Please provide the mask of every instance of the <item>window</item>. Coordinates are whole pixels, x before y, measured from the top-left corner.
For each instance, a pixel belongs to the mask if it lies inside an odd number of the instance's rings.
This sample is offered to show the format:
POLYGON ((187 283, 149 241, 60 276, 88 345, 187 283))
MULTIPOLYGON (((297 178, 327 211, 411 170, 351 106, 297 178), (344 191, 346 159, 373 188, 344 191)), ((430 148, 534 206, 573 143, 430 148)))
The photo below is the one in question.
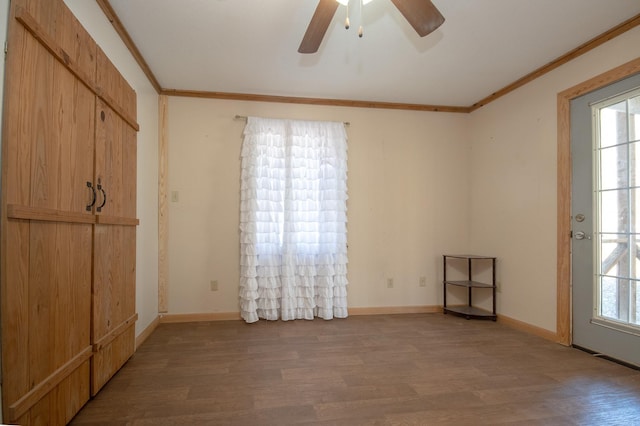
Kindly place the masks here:
POLYGON ((636 91, 593 105, 596 141, 596 202, 598 215, 596 233, 598 246, 597 253, 598 258, 596 315, 603 320, 640 328, 640 294, 639 290, 640 270, 640 174, 638 169, 640 162, 640 90, 636 91))
POLYGON ((346 294, 347 278, 346 224, 347 176, 347 142, 344 123, 264 119, 249 117, 244 133, 242 152, 240 227, 241 233, 240 247, 241 255, 240 308, 242 317, 248 322, 254 322, 261 318, 271 320, 312 319, 317 316, 326 319, 347 316, 346 294))

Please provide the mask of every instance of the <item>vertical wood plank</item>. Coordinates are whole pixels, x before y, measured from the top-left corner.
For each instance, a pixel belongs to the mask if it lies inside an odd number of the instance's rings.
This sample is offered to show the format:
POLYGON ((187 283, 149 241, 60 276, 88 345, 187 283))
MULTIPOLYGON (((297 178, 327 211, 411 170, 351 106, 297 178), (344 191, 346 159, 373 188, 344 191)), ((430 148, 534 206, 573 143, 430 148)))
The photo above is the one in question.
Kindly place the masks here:
MULTIPOLYGON (((123 312, 123 316, 122 321, 126 320, 136 313, 136 235, 137 229, 133 226, 122 227, 124 244, 123 253, 125 261, 124 268, 124 278, 125 282, 124 299, 124 304, 125 308, 123 312)), ((135 335, 134 335, 133 347, 135 348, 135 335)))
MULTIPOLYGON (((29 170, 30 158, 30 144, 17 144, 23 129, 21 120, 22 110, 26 107, 20 102, 24 92, 24 75, 21 68, 26 64, 30 68, 34 62, 34 52, 31 44, 27 43, 27 35, 25 30, 14 22, 16 7, 24 6, 24 0, 18 0, 11 3, 9 16, 8 43, 15 54, 7 54, 2 153, 2 222, 0 235, 2 252, 0 270, 1 277, 0 312, 2 323, 2 343, 3 412, 7 413, 9 402, 16 400, 29 389, 28 366, 23 356, 28 352, 28 293, 29 225, 27 221, 15 221, 9 225, 5 207, 7 203, 17 203, 28 204, 30 176, 25 170, 29 170)), ((29 421, 29 416, 24 416, 21 421, 29 421)))
POLYGON ((31 180, 29 205, 35 207, 56 209, 55 200, 57 186, 55 176, 51 171, 57 171, 57 159, 54 151, 57 147, 59 142, 59 135, 55 127, 54 110, 59 99, 54 99, 53 79, 54 75, 55 61, 39 44, 34 38, 28 38, 27 42, 34 51, 33 75, 30 80, 24 82, 34 87, 31 98, 24 101, 27 107, 24 118, 22 141, 31 143, 31 180))
POLYGON ((50 352, 55 349, 50 326, 54 315, 52 311, 52 297, 57 289, 53 288, 55 282, 51 279, 53 274, 52 270, 55 250, 55 231, 56 223, 52 224, 32 222, 30 226, 30 239, 29 244, 30 248, 29 279, 29 326, 28 330, 29 348, 27 354, 29 361, 29 390, 45 379, 53 370, 50 352))
POLYGON ((16 401, 29 390, 29 374, 28 363, 24 356, 29 352, 29 263, 29 221, 16 221, 6 226, 2 236, 5 247, 13 247, 12 256, 4 255, 2 303, 2 347, 3 389, 3 409, 6 414, 10 402, 16 401))
MULTIPOLYGON (((71 123, 62 128, 62 151, 60 155, 60 173, 58 206, 59 210, 88 213, 85 208, 91 198, 86 185, 86 181, 92 181, 93 175, 93 148, 95 113, 95 95, 61 65, 61 72, 66 84, 62 87, 65 99, 61 113, 63 123, 71 123)), ((95 74, 95 59, 96 47, 95 43, 72 15, 68 13, 61 18, 62 26, 67 31, 62 31, 60 37, 60 44, 68 52, 75 63, 91 77, 95 74)))
POLYGON ((556 331, 559 343, 566 345, 571 344, 571 260, 570 256, 571 202, 571 173, 570 106, 570 100, 565 97, 558 96, 558 129, 557 152, 557 274, 557 322, 556 331))
POLYGON ((158 131, 159 137, 158 198, 158 268, 158 312, 163 313, 168 312, 169 257, 169 219, 168 196, 169 190, 168 185, 168 153, 169 149, 168 144, 168 97, 165 95, 159 95, 159 127, 158 131))
POLYGON ((122 140, 122 182, 123 186, 122 191, 123 195, 122 204, 122 216, 130 218, 137 218, 137 202, 136 198, 137 190, 137 132, 125 123, 123 123, 122 128, 123 133, 122 140))

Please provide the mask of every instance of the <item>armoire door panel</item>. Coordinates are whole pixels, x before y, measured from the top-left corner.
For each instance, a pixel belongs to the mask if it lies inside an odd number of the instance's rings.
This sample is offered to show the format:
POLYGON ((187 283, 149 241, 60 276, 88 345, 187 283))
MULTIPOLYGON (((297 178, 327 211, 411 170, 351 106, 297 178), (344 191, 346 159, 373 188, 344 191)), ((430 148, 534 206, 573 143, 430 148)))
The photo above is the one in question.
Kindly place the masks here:
POLYGON ((93 305, 93 327, 92 340, 96 346, 92 364, 92 395, 96 393, 117 370, 128 360, 135 350, 135 311, 135 226, 103 225, 94 225, 94 249, 96 254, 94 258, 93 305))
MULTIPOLYGON (((92 394, 97 393, 102 387, 129 358, 135 350, 135 282, 136 210, 136 130, 104 101, 98 100, 96 106, 95 179, 101 183, 106 194, 106 203, 97 216, 97 223, 94 228, 93 334, 95 352, 92 362, 92 394)), ((106 57, 99 50, 98 57, 98 83, 112 94, 114 100, 124 111, 135 112, 135 94, 106 57)))
POLYGON ((93 180, 93 152, 95 95, 15 18, 18 10, 28 11, 34 18, 69 54, 91 79, 95 79, 95 45, 61 1, 16 0, 11 2, 6 73, 2 167, 2 241, 1 288, 3 408, 5 422, 18 422, 22 424, 66 424, 90 396, 92 243, 94 220, 84 219, 92 214, 86 211, 87 192, 86 181, 93 180), (23 218, 9 217, 10 211, 23 218))

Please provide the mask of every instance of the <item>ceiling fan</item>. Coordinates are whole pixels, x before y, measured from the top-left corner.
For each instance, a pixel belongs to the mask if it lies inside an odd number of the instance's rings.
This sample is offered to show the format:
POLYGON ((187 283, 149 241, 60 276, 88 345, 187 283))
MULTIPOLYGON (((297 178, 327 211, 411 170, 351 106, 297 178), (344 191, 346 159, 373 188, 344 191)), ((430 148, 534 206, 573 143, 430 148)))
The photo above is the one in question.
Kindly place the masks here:
MULTIPOLYGON (((391 0, 392 2, 405 18, 421 37, 428 35, 439 27, 444 22, 444 18, 430 0, 391 0)), ((299 53, 316 53, 319 47, 339 4, 337 0, 320 0, 310 22, 298 50, 299 53)))

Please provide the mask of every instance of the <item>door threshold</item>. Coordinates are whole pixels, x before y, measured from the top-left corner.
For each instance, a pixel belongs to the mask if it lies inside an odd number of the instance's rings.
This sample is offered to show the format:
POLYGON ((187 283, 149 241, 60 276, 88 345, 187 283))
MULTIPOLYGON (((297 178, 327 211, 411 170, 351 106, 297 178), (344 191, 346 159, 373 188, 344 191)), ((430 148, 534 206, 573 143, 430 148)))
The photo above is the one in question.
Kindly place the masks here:
POLYGON ((640 366, 635 364, 624 361, 592 350, 578 345, 572 344, 571 347, 572 347, 590 354, 596 357, 601 358, 614 363, 630 368, 634 370, 640 371, 640 366))

